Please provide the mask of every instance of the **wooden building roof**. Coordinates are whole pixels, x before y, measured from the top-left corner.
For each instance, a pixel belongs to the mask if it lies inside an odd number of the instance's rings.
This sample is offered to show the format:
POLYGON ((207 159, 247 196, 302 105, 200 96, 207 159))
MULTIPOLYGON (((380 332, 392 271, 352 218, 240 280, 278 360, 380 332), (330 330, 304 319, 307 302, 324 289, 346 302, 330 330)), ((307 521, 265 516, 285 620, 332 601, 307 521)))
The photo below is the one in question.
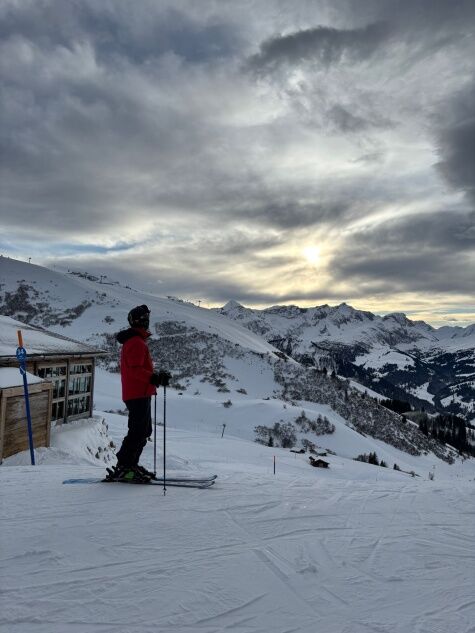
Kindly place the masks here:
POLYGON ((0 363, 3 361, 14 359, 18 345, 17 331, 21 329, 23 337, 23 343, 29 358, 34 357, 57 356, 97 356, 104 355, 105 352, 94 347, 59 334, 53 333, 43 329, 26 324, 5 316, 0 316, 0 363))

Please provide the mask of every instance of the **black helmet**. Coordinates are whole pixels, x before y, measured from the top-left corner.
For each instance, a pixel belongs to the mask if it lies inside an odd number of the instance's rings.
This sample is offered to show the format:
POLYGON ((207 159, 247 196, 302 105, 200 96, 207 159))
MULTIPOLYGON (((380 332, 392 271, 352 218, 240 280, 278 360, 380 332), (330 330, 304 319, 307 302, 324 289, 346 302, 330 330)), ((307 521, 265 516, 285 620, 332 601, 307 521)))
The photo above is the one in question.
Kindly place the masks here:
POLYGON ((150 310, 146 305, 142 305, 134 308, 129 312, 128 317, 128 321, 131 327, 137 327, 147 329, 149 328, 149 324, 150 310))

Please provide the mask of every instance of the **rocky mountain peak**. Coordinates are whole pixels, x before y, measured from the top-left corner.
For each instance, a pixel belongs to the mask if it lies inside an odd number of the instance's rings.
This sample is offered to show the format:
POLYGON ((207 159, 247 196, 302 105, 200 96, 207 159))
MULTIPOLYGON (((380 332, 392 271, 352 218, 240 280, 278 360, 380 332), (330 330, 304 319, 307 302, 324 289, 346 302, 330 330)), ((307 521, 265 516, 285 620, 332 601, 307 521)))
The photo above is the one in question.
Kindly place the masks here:
POLYGON ((384 321, 393 321, 404 327, 411 326, 413 325, 413 322, 408 319, 404 313, 400 312, 393 312, 395 313, 390 313, 382 317, 384 321))
POLYGON ((229 300, 221 309, 221 311, 226 312, 233 310, 240 309, 244 309, 244 306, 235 300, 229 300))

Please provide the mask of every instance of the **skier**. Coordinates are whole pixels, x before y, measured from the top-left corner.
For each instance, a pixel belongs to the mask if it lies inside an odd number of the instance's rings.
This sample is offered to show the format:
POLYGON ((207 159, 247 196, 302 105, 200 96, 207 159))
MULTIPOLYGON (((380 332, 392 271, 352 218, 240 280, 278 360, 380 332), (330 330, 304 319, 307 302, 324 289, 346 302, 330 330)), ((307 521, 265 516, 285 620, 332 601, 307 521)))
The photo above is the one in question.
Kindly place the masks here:
POLYGON ((128 431, 117 454, 117 465, 112 469, 108 469, 108 479, 139 483, 146 482, 155 477, 153 473, 139 465, 139 460, 144 447, 152 432, 151 407, 151 397, 156 394, 156 387, 169 385, 170 375, 167 371, 154 372, 153 364, 146 340, 151 334, 149 330, 150 310, 145 304, 132 309, 128 315, 129 328, 118 333, 116 339, 122 346, 120 364, 122 387, 122 398, 128 410, 128 431))

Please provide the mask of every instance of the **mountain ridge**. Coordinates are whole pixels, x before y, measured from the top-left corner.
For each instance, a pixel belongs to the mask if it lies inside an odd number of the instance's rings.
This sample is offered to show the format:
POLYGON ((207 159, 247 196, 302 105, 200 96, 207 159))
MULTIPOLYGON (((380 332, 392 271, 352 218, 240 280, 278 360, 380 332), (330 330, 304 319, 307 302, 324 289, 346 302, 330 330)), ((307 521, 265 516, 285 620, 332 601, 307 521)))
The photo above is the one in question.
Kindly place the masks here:
MULTIPOLYGON (((135 305, 146 302, 152 310, 150 348, 156 367, 173 370, 172 385, 177 391, 215 400, 223 410, 244 399, 257 399, 264 408, 268 401, 276 401, 286 417, 307 400, 329 407, 347 421, 347 425, 363 435, 370 435, 414 455, 430 451, 446 460, 452 459, 451 450, 439 442, 420 433, 416 426, 403 420, 401 416, 387 409, 371 398, 365 398, 345 380, 332 379, 321 372, 308 371, 304 364, 290 357, 267 340, 223 315, 176 299, 167 299, 140 292, 119 284, 101 284, 99 280, 85 273, 66 274, 2 257, 0 261, 0 312, 17 320, 46 328, 94 345, 111 352, 104 365, 111 371, 117 371, 118 352, 115 333, 127 325, 127 313, 135 305)), ((348 308, 342 308, 340 312, 348 312, 348 308)))
MULTIPOLYGON (((362 321, 366 318, 370 321, 395 322, 400 326, 419 329, 428 334, 433 334, 435 342, 453 338, 471 336, 475 334, 475 323, 467 326, 451 326, 445 325, 437 328, 422 320, 412 320, 403 312, 392 312, 380 315, 368 311, 355 308, 345 302, 334 306, 327 304, 318 305, 310 307, 301 307, 295 304, 278 304, 261 309, 249 308, 235 300, 230 300, 223 307, 211 309, 228 316, 234 310, 243 314, 251 313, 256 314, 267 314, 280 315, 284 317, 293 318, 297 314, 309 314, 329 316, 338 314, 340 324, 352 319, 362 321)), ((339 321, 334 318, 335 323, 339 321)))
POLYGON ((291 305, 279 305, 259 310, 245 307, 234 300, 216 311, 238 322, 261 336, 293 358, 308 365, 323 366, 334 369, 345 377, 352 378, 389 397, 406 398, 415 406, 463 415, 470 420, 475 414, 475 325, 434 327, 423 321, 413 321, 400 311, 382 316, 354 308, 345 303, 336 306, 324 305, 307 308, 291 305))

